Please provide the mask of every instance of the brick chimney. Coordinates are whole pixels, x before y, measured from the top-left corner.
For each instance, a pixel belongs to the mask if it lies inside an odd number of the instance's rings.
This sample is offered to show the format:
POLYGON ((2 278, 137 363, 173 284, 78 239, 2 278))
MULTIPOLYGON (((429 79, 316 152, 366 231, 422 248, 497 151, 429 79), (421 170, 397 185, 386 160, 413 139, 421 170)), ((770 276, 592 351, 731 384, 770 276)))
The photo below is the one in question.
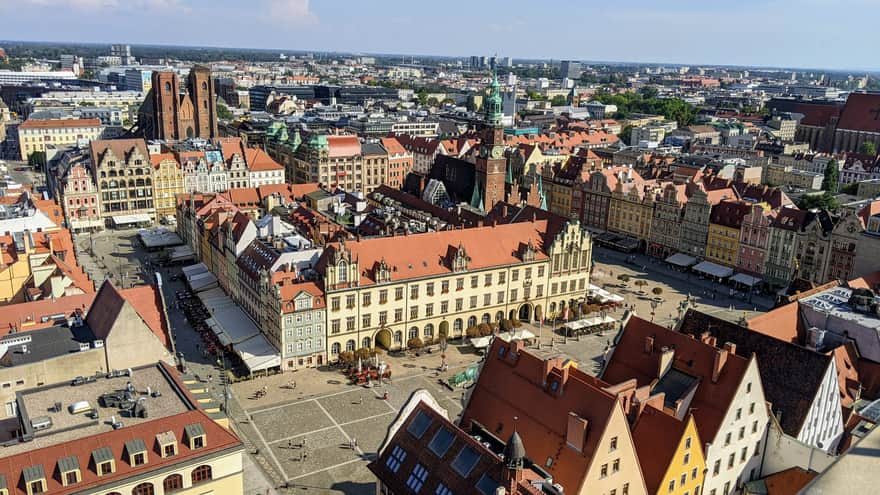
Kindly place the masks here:
POLYGON ((716 349, 713 366, 712 377, 712 382, 717 383, 721 372, 727 360, 729 351, 725 348, 726 349, 716 349))
POLYGON ((578 452, 582 452, 585 446, 586 441, 589 429, 589 421, 573 412, 569 412, 568 417, 566 433, 566 442, 568 446, 578 452))
POLYGON ((736 344, 732 342, 725 342, 724 347, 724 349, 728 351, 729 355, 736 355, 736 344))

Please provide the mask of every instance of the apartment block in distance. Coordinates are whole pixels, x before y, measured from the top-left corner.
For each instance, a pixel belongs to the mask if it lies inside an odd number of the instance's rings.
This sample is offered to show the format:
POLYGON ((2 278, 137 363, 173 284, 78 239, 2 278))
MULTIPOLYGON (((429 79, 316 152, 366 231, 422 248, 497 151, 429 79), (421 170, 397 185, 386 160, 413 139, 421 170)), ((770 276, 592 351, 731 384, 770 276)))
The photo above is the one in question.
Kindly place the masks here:
POLYGON ((69 146, 74 145, 81 140, 94 140, 101 137, 103 127, 99 119, 70 119, 48 120, 36 120, 30 119, 18 126, 21 160, 27 160, 30 155, 36 152, 46 152, 47 145, 60 146, 69 146))

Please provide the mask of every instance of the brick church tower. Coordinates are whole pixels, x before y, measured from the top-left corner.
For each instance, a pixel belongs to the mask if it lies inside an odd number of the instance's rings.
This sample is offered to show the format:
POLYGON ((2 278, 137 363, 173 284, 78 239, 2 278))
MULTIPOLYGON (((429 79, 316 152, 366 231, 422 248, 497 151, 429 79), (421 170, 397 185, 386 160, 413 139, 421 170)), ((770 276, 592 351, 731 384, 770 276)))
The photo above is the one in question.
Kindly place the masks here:
POLYGON ((489 94, 485 103, 485 121, 479 153, 476 162, 476 176, 474 194, 471 204, 475 207, 481 207, 488 212, 497 202, 505 200, 506 159, 504 155, 504 142, 502 118, 502 99, 497 76, 493 74, 493 80, 489 87, 489 94), (473 204, 478 196, 482 205, 473 204))
POLYGON ((216 98, 210 69, 197 65, 191 71, 186 81, 185 91, 181 92, 179 78, 175 72, 152 72, 152 87, 139 111, 138 121, 139 133, 147 139, 179 140, 196 137, 207 139, 218 136, 216 109, 216 98))

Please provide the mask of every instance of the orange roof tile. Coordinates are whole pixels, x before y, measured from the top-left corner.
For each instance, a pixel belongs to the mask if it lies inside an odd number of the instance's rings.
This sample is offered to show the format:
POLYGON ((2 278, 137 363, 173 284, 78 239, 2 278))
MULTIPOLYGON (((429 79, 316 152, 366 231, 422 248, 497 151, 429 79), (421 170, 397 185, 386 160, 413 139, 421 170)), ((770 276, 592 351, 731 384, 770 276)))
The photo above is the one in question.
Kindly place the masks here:
POLYGON ((327 140, 329 147, 328 156, 332 158, 337 157, 347 157, 361 154, 361 145, 357 136, 349 135, 333 135, 327 136, 327 140))
MULTIPOLYGON (((679 420, 649 404, 641 411, 632 428, 633 441, 636 449, 646 486, 649 493, 659 493, 663 479, 685 432, 690 416, 686 416, 683 420, 679 420)), ((700 442, 694 442, 697 448, 701 448, 700 442)))
POLYGON ((651 385, 658 376, 660 350, 664 347, 675 348, 672 368, 701 379, 691 404, 696 423, 704 441, 713 442, 729 405, 735 394, 749 363, 748 359, 735 355, 729 355, 716 383, 712 381, 716 350, 713 346, 686 335, 647 321, 633 315, 626 324, 602 377, 606 382, 619 383, 635 378, 639 386, 651 385), (653 352, 645 352, 645 338, 653 338, 653 352))
POLYGON ((47 129, 64 128, 87 127, 101 127, 101 123, 100 119, 58 119, 36 120, 31 119, 26 121, 19 126, 20 129, 47 129))
POLYGON ((799 467, 793 467, 773 474, 765 478, 766 492, 767 495, 795 495, 804 487, 817 476, 817 473, 805 470, 799 467))
POLYGON ((34 330, 54 326, 58 320, 48 317, 61 314, 65 318, 71 317, 78 311, 87 312, 96 296, 93 291, 88 293, 67 296, 55 299, 46 299, 15 304, 4 305, 0 314, 0 338, 10 333, 14 326, 20 331, 34 330))
POLYGON ((245 161, 250 171, 265 171, 282 170, 285 168, 278 163, 262 150, 255 148, 247 148, 245 152, 245 161))

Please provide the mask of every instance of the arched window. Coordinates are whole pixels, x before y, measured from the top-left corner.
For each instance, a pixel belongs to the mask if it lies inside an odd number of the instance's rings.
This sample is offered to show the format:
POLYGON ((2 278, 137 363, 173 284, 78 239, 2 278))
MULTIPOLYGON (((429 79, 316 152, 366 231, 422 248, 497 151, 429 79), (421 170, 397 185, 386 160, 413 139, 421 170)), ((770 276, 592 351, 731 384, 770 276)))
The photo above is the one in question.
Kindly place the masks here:
POLYGON ((346 346, 346 350, 352 353, 355 349, 355 345, 356 346, 355 340, 351 339, 347 341, 346 346))
POLYGON ((207 82, 203 81, 201 85, 202 89, 203 90, 207 90, 208 88, 207 82))
POLYGON ((482 316, 481 321, 484 323, 488 323, 491 321, 491 317, 489 313, 484 313, 482 316))
POLYGON ((468 327, 471 327, 476 326, 477 322, 477 320, 475 316, 471 316, 468 320, 468 327))
POLYGON ((155 493, 152 483, 145 482, 135 486, 132 490, 132 495, 154 495, 155 493))
POLYGON ((347 264, 344 262, 340 262, 337 266, 337 275, 338 283, 347 283, 347 264))
POLYGON ((418 337, 419 331, 418 327, 414 327, 409 328, 409 332, 408 339, 413 339, 418 337))
POLYGON ((210 465, 201 465, 193 470, 191 475, 193 485, 207 481, 210 481, 212 478, 212 471, 210 465))
POLYGON ((434 334, 434 328, 433 324, 428 323, 425 327, 424 330, 424 334, 425 338, 433 338, 434 334))
POLYGON ((166 494, 171 493, 177 490, 183 489, 183 477, 179 474, 173 474, 166 477, 163 481, 163 489, 166 494))
POLYGON ((454 320, 453 325, 453 330, 458 333, 460 333, 463 329, 463 320, 459 318, 458 318, 454 320))
POLYGON ((331 354, 333 355, 337 355, 340 353, 341 349, 341 345, 337 342, 336 342, 332 344, 331 349, 331 354))
POLYGON ((100 173, 100 177, 102 178, 106 178, 107 175, 105 171, 101 171, 100 173))
POLYGON ((394 342, 397 344, 402 344, 402 332, 398 330, 399 331, 394 332, 394 342))
POLYGON ((108 183, 106 181, 102 181, 101 183, 101 187, 102 189, 106 189, 108 187, 108 183))
POLYGON ((172 90, 171 83, 166 81, 165 84, 165 90, 166 92, 170 92, 172 90))
POLYGON ((367 349, 371 348, 371 338, 369 337, 364 337, 362 340, 362 347, 367 349))
POLYGON ((503 311, 498 311, 495 316, 495 320, 500 322, 504 317, 504 315, 503 311))

